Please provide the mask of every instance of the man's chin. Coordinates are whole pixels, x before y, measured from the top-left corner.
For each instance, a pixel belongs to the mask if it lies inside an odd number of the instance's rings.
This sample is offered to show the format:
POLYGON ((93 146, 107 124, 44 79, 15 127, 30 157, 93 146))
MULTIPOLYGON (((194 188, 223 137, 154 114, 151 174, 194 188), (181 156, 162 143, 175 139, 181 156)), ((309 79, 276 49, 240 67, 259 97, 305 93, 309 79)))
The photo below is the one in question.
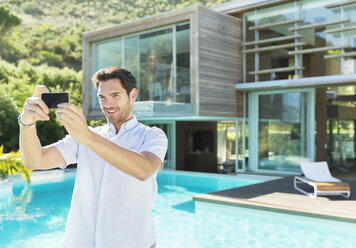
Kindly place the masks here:
POLYGON ((114 124, 118 121, 114 118, 108 118, 107 116, 107 121, 110 123, 114 124))
POLYGON ((111 123, 115 123, 115 118, 111 116, 105 115, 105 116, 107 120, 107 122, 111 123))
POLYGON ((122 118, 115 117, 111 116, 106 116, 107 121, 110 123, 115 124, 121 122, 122 122, 122 118))

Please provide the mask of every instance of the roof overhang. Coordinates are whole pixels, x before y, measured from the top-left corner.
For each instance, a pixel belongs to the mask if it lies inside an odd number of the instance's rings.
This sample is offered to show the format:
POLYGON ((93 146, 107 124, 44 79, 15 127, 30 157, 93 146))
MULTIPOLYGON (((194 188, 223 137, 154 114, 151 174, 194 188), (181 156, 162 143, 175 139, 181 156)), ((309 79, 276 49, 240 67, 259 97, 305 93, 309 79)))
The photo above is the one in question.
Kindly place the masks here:
POLYGON ((288 2, 291 2, 291 0, 242 0, 244 1, 238 0, 240 1, 235 1, 222 4, 212 8, 215 11, 227 14, 235 14, 247 12, 257 9, 275 6, 278 5, 288 2))
POLYGON ((328 76, 312 77, 295 79, 285 80, 280 80, 266 81, 251 83, 237 83, 234 88, 238 91, 243 92, 259 91, 266 90, 278 90, 285 89, 302 88, 311 87, 316 88, 347 85, 348 84, 356 84, 356 74, 352 74, 348 75, 342 75, 328 76))

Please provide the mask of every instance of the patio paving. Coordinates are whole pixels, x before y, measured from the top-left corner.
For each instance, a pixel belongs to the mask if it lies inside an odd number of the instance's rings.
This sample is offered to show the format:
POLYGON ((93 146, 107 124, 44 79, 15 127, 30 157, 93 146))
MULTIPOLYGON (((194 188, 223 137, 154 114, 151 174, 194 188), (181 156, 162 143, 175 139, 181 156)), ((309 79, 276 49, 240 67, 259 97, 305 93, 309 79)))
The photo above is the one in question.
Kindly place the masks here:
POLYGON ((356 180, 342 180, 349 183, 351 188, 351 196, 347 199, 341 196, 319 196, 315 199, 302 194, 294 189, 293 182, 293 177, 287 177, 283 178, 247 186, 220 191, 204 194, 196 195, 192 198, 196 201, 205 202, 258 209, 316 217, 356 223, 356 180))

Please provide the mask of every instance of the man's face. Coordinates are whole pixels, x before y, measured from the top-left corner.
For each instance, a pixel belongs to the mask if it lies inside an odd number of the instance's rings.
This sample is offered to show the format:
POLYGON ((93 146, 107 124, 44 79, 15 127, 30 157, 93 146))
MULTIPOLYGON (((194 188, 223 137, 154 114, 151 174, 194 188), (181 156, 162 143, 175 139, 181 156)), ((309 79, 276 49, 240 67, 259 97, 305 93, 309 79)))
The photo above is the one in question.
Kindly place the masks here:
POLYGON ((111 79, 107 81, 101 82, 98 87, 98 96, 101 108, 108 121, 113 124, 121 124, 126 121, 132 118, 133 104, 136 98, 138 90, 134 89, 130 92, 129 96, 124 88, 123 88, 119 79, 111 79))

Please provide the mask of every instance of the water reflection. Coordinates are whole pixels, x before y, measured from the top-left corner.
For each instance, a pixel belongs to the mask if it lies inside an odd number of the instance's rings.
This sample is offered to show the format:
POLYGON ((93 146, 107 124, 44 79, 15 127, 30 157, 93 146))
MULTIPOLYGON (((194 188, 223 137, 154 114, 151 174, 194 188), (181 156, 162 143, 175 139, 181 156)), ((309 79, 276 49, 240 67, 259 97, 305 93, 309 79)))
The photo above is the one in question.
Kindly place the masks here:
POLYGON ((33 174, 30 184, 26 184, 23 180, 12 179, 7 182, 0 185, 0 233, 1 247, 18 247, 17 244, 23 243, 40 235, 49 234, 53 232, 60 233, 64 232, 65 224, 69 209, 73 189, 74 185, 75 173, 55 172, 50 173, 45 173, 33 174))

